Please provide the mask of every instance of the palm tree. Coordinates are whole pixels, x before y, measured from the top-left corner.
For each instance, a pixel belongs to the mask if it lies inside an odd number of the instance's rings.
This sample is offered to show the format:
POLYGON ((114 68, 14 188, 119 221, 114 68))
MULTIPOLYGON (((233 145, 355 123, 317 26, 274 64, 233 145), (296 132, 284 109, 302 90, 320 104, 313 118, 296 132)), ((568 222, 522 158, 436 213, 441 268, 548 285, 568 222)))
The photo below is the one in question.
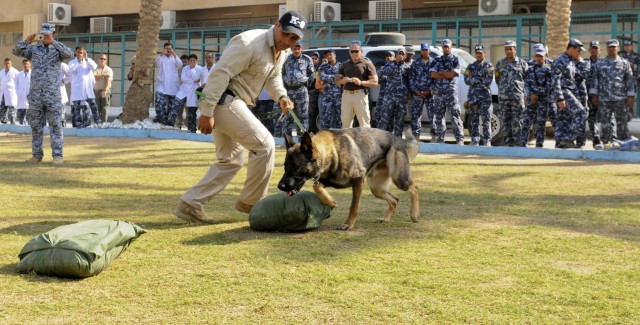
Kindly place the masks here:
POLYGON ((569 29, 571 18, 571 0, 548 0, 547 4, 546 25, 547 23, 546 42, 547 46, 549 49, 549 58, 556 58, 563 53, 569 40, 569 29))
POLYGON ((162 0, 141 0, 140 15, 140 20, 137 38, 136 65, 131 86, 127 92, 123 109, 123 113, 120 119, 124 123, 132 123, 137 120, 143 120, 149 116, 149 109, 153 96, 151 87, 152 81, 152 70, 155 60, 157 46, 159 39, 159 33, 161 22, 161 12, 162 0))

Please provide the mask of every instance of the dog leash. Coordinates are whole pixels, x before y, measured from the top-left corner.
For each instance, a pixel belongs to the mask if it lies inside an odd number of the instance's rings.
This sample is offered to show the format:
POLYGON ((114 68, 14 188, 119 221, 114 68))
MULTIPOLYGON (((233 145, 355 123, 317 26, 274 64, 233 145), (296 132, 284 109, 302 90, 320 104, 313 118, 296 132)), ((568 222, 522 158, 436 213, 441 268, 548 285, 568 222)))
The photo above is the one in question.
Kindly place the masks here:
MULTIPOLYGON (((306 128, 304 128, 304 127, 298 118, 294 111, 294 109, 290 109, 289 112, 294 120, 294 121, 302 133, 303 133, 307 132, 306 128)), ((283 122, 286 115, 282 113, 278 119, 278 122, 283 122)))

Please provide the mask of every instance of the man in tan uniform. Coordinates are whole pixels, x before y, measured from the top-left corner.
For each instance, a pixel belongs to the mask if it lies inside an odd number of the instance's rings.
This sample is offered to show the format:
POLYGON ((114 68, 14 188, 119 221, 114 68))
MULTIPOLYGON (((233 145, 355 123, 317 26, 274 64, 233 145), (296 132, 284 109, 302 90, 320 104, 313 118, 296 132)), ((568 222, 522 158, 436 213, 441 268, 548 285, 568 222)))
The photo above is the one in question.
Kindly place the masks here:
POLYGON ((275 143, 271 134, 251 112, 248 106, 254 106, 263 86, 274 100, 278 101, 283 113, 294 107, 283 85, 281 73, 284 62, 291 52, 290 48, 303 37, 306 25, 306 19, 300 12, 290 11, 284 14, 269 30, 252 30, 244 32, 232 38, 220 59, 209 75, 204 91, 205 99, 201 105, 201 115, 198 121, 198 129, 204 134, 213 133, 216 151, 217 160, 201 180, 184 194, 179 202, 174 214, 183 220, 202 223, 211 223, 215 221, 204 213, 203 206, 228 185, 243 165, 245 147, 249 152, 247 175, 244 186, 236 203, 235 208, 242 212, 249 213, 255 203, 267 194, 267 188, 274 166, 275 143))

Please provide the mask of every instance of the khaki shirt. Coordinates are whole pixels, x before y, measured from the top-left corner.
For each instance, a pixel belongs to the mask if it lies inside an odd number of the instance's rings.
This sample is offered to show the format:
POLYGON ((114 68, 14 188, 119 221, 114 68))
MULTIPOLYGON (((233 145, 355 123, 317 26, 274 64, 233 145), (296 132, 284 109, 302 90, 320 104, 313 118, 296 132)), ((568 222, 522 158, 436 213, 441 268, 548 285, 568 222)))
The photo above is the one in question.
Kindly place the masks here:
POLYGON ((220 98, 227 88, 249 106, 255 106, 255 102, 264 87, 272 98, 277 101, 283 96, 288 95, 283 85, 281 74, 283 65, 291 51, 288 49, 281 52, 277 62, 275 58, 276 52, 274 40, 274 30, 272 26, 269 30, 249 30, 233 37, 225 49, 222 56, 209 75, 203 92, 206 96, 200 107, 202 115, 211 117, 220 98))
MULTIPOLYGON (((94 72, 94 75, 108 74, 108 80, 112 81, 113 79, 113 72, 111 68, 105 65, 106 66, 102 69, 98 67, 94 72)), ((101 79, 97 79, 94 85, 94 90, 107 90, 107 79, 103 78, 99 78, 101 79)))

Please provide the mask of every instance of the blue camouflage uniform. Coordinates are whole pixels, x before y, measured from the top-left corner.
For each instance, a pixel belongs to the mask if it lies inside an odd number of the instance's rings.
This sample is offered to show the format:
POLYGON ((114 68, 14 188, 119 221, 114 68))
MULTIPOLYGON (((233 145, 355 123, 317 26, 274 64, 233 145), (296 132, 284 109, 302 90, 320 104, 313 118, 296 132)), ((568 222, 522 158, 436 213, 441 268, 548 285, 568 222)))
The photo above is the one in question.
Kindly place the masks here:
POLYGON ((340 65, 337 61, 335 65, 325 64, 320 65, 319 70, 320 74, 320 78, 323 84, 323 91, 320 95, 320 112, 321 124, 318 129, 322 130, 332 128, 342 128, 341 115, 341 86, 335 84, 334 79, 336 74, 339 70, 340 65))
MULTIPOLYGON (((455 138, 458 143, 463 142, 464 138, 460 107, 458 101, 457 77, 450 79, 433 80, 434 92, 434 116, 436 127, 436 143, 444 143, 446 128, 443 127, 445 114, 448 109, 452 119, 452 126, 455 138)), ((443 55, 435 59, 433 67, 429 70, 432 72, 455 72, 460 74, 460 64, 457 56, 453 54, 443 55)))
POLYGON ((402 137, 404 121, 403 121, 407 103, 409 70, 409 65, 404 62, 398 62, 393 60, 387 62, 380 70, 380 75, 385 76, 387 80, 386 91, 383 101, 378 110, 379 119, 377 125, 378 128, 392 132, 398 137, 402 137))
POLYGON ((557 108, 556 117, 556 124, 554 128, 556 143, 556 147, 566 147, 567 143, 571 143, 584 133, 586 124, 587 112, 583 105, 576 96, 578 87, 575 80, 576 68, 572 58, 565 52, 554 61, 552 68, 554 92, 554 97, 556 102, 566 101, 566 109, 557 108))
MULTIPOLYGON (((433 111, 433 96, 431 93, 433 86, 433 80, 430 76, 430 72, 435 60, 430 58, 427 62, 423 61, 421 56, 418 56, 411 66, 409 77, 409 82, 410 90, 414 95, 412 101, 411 121, 410 123, 413 136, 418 139, 422 128, 422 121, 423 107, 426 107, 428 117, 431 122, 430 133, 432 137, 436 136, 436 129, 433 111), (424 98, 417 95, 417 91, 429 91, 429 94, 424 97, 424 98)), ((445 120, 441 120, 442 124, 445 124, 445 120)), ((440 126, 444 129, 446 125, 440 126)))
POLYGON ((469 85, 468 96, 468 103, 470 116, 469 121, 471 125, 471 145, 479 144, 480 140, 480 135, 479 126, 481 120, 483 131, 482 138, 485 145, 489 145, 491 138, 490 108, 492 103, 491 96, 490 86, 493 81, 493 65, 486 60, 481 61, 476 61, 468 66, 464 74, 464 82, 469 85))
MULTIPOLYGON (((588 118, 589 111, 588 109, 587 102, 588 94, 587 81, 591 72, 591 67, 590 60, 586 60, 579 58, 578 60, 574 60, 574 64, 576 65, 576 87, 577 85, 576 97, 584 107, 588 118)), ((585 145, 587 136, 586 129, 586 125, 583 132, 577 136, 576 141, 577 146, 581 147, 585 145)))
POLYGON ((526 105, 526 110, 524 114, 521 141, 521 146, 526 146, 529 138, 529 130, 532 124, 534 125, 534 132, 536 140, 536 147, 543 147, 545 136, 547 115, 548 117, 550 103, 549 96, 553 87, 552 80, 552 74, 551 67, 546 63, 538 64, 534 64, 529 67, 525 79, 526 92, 528 97, 526 105), (534 94, 539 98, 536 103, 531 103, 531 95, 534 94))
POLYGON ((495 79, 497 83, 499 91, 499 108, 498 113, 505 131, 504 133, 505 145, 510 146, 521 146, 522 122, 522 118, 524 107, 524 79, 529 65, 521 58, 515 57, 513 61, 509 62, 505 57, 496 63, 495 70, 495 79))
MULTIPOLYGON (((60 86, 59 80, 61 62, 65 59, 71 58, 74 54, 72 50, 63 44, 55 40, 51 45, 46 46, 41 43, 34 45, 27 44, 26 39, 18 42, 13 51, 14 55, 23 57, 32 61, 32 69, 30 89, 28 97, 29 107, 26 114, 26 118, 32 129, 32 156, 37 159, 43 159, 43 129, 47 119, 51 133, 51 140, 52 156, 62 158, 64 143, 62 124, 62 110, 60 86)), ((56 29, 52 24, 50 28, 56 29)))
MULTIPOLYGON (((308 107, 309 103, 308 90, 309 84, 314 82, 314 76, 315 74, 313 62, 310 56, 303 54, 296 58, 291 54, 284 63, 282 73, 283 82, 288 96, 294 103, 294 111, 305 130, 309 130, 309 122, 308 107)), ((292 129, 297 127, 291 114, 288 114, 282 125, 282 132, 287 135, 292 136, 292 129)), ((274 105, 274 110, 281 110, 277 101, 274 105)), ((301 130, 297 133, 301 136, 301 130)))
POLYGON ((602 132, 602 141, 605 143, 612 141, 612 137, 613 129, 610 122, 613 113, 615 116, 618 136, 622 141, 627 140, 630 136, 628 125, 628 111, 632 109, 626 106, 626 98, 635 96, 635 89, 634 80, 630 63, 626 60, 618 56, 613 60, 608 58, 604 58, 596 62, 593 72, 593 84, 590 90, 590 94, 598 96, 599 110, 599 115, 598 119, 602 132))
MULTIPOLYGON (((384 102, 384 98, 386 94, 386 92, 387 80, 386 75, 382 75, 382 74, 379 67, 376 71, 378 77, 379 93, 378 100, 377 98, 374 114, 374 118, 377 129, 379 127, 380 115, 382 104, 384 102)), ((388 62, 386 60, 385 64, 388 62)))
MULTIPOLYGON (((587 98, 588 114, 587 125, 591 133, 593 141, 594 146, 601 144, 601 134, 599 124, 597 123, 598 113, 598 106, 592 101, 591 96, 588 95, 587 98)), ((586 81, 588 91, 593 88, 593 74, 595 69, 595 65, 601 58, 597 57, 593 58, 589 58, 591 69, 589 75, 586 81)), ((597 41, 592 42, 592 46, 599 46, 599 42, 597 41)))

